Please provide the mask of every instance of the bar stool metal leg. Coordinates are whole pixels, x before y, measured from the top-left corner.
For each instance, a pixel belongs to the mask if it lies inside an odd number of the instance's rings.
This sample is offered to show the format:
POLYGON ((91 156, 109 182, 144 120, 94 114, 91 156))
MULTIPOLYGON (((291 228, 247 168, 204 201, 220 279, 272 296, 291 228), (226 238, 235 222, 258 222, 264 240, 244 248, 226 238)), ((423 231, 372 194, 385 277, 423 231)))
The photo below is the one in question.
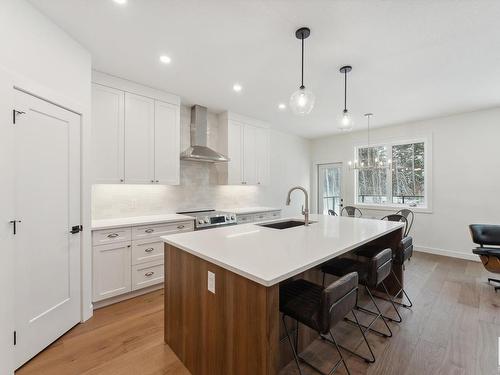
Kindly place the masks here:
MULTIPOLYGON (((300 375, 302 375, 302 373, 299 362, 299 358, 297 354, 296 349, 290 336, 289 333, 286 323, 286 317, 283 313, 282 318, 283 323, 285 330, 285 332, 287 336, 290 346, 291 346, 294 358, 296 364, 300 375)), ((297 331, 297 337, 298 335, 298 329, 297 331)))
MULTIPOLYGON (((354 317, 355 321, 356 324, 361 333, 365 343, 369 350, 371 357, 371 358, 364 357, 364 356, 340 344, 338 344, 339 347, 345 351, 363 360, 368 363, 374 363, 375 361, 375 357, 371 347, 366 337, 365 332, 360 324, 358 319, 354 311, 352 309, 352 313, 354 317)), ((329 338, 322 335, 321 338, 328 341, 332 341, 329 338)))
MULTIPOLYGON (((400 281, 394 272, 392 270, 392 274, 398 284, 400 288, 400 289, 395 295, 395 296, 392 296, 393 302, 395 304, 405 308, 410 308, 414 305, 413 304, 411 300, 402 285, 400 281), (403 293, 409 303, 410 304, 405 304, 405 303, 394 300, 394 298, 400 294, 401 293, 403 293)), ((376 297, 378 298, 390 302, 390 299, 381 297, 376 297)))
MULTIPOLYGON (((368 326, 362 324, 358 324, 364 328, 364 333, 371 331, 380 335, 384 337, 392 337, 392 331, 386 321, 371 292, 367 286, 365 286, 365 290, 366 290, 369 296, 377 311, 377 312, 372 311, 360 306, 356 306, 357 310, 376 316, 375 317, 368 326), (373 328, 372 329, 372 325, 380 318, 381 318, 389 333, 387 334, 373 328)), ((356 322, 350 319, 345 318, 346 321, 356 324, 356 322)))

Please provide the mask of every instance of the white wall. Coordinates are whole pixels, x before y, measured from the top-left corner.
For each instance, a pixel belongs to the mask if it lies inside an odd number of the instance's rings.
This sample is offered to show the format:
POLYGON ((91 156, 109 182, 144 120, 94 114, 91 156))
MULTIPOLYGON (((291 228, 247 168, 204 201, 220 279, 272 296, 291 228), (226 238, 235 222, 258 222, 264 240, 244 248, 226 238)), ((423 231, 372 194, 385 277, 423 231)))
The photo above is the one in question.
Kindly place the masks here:
MULTIPOLYGON (((43 98, 81 113, 82 117, 82 150, 83 154, 82 167, 82 223, 86 229, 90 227, 90 185, 87 177, 89 173, 87 160, 90 135, 90 94, 91 58, 88 52, 30 4, 24 0, 1 0, 0 8, 0 67, 5 69, 16 85, 43 98)), ((83 234, 82 241, 83 256, 82 261, 83 270, 82 279, 84 304, 82 314, 84 320, 92 315, 91 303, 91 272, 90 233, 87 229, 83 234)), ((12 112, 12 103, 8 103, 7 111, 12 112)))
MULTIPOLYGON (((271 130, 270 143, 271 147, 270 184, 266 186, 217 186, 216 168, 213 164, 181 161, 181 186, 133 185, 93 185, 93 217, 97 219, 103 218, 122 217, 179 211, 197 208, 226 208, 256 206, 270 206, 284 208, 284 214, 299 214, 303 198, 298 196, 289 208, 284 205, 288 189, 295 185, 301 185, 309 189, 310 148, 308 140, 289 134, 271 130)), ((181 150, 188 148, 190 141, 189 134, 190 112, 189 107, 181 106, 181 150)), ((217 143, 217 116, 209 112, 208 119, 208 145, 216 150, 217 143)))
MULTIPOLYGON (((396 139, 432 138, 432 209, 430 213, 417 213, 413 231, 413 237, 418 248, 423 251, 477 260, 471 253, 473 245, 469 237, 468 223, 485 223, 500 224, 500 200, 498 195, 500 183, 500 108, 468 113, 372 130, 372 143, 396 139)), ((354 204, 354 172, 345 169, 347 161, 353 159, 355 144, 366 143, 366 131, 313 140, 311 147, 313 164, 329 162, 344 162, 343 196, 346 204, 354 204)), ((388 211, 363 210, 366 216, 384 216, 388 211)), ((313 190, 317 193, 316 180, 316 168, 312 167, 313 190)), ((315 193, 314 204, 317 199, 315 193)))

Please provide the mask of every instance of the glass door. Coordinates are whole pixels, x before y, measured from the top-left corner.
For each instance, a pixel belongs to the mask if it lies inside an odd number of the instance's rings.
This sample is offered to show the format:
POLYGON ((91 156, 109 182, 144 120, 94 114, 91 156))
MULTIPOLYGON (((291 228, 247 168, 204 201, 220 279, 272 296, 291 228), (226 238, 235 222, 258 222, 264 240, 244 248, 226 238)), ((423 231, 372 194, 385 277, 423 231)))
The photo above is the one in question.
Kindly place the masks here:
POLYGON ((329 164, 322 164, 318 165, 318 214, 329 214, 329 211, 333 211, 335 214, 340 215, 340 211, 343 206, 343 200, 341 196, 342 176, 342 163, 333 163, 329 164))

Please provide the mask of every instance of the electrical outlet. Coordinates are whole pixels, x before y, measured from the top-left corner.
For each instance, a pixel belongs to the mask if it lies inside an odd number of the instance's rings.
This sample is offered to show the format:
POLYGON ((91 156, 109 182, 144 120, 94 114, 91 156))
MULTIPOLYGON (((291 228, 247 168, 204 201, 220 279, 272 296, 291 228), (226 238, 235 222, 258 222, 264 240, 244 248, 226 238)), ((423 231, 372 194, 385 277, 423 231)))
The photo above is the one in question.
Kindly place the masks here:
POLYGON ((209 271, 208 272, 208 290, 214 294, 215 294, 215 274, 209 271))

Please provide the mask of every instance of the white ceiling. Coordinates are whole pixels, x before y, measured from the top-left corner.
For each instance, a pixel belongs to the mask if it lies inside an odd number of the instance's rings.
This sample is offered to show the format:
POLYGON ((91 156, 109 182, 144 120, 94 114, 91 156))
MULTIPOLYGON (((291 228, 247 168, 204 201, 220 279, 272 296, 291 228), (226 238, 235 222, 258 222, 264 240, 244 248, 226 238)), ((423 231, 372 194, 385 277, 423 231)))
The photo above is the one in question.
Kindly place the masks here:
POLYGON ((33 4, 57 23, 91 52, 95 69, 178 94, 186 104, 201 104, 216 112, 230 110, 270 122, 277 128, 311 138, 337 132, 337 120, 343 107, 343 76, 337 71, 344 63, 354 66, 349 78, 348 106, 355 119, 355 130, 365 129, 364 112, 374 112, 373 126, 388 125, 500 105, 500 1, 400 0, 396 1, 272 0, 129 0, 127 6, 120 6, 109 0, 30 0, 33 4), (300 80, 300 42, 293 33, 299 26, 310 26, 312 35, 306 42, 305 86, 316 94, 316 104, 311 115, 300 117, 277 109, 278 102, 288 103, 291 93, 298 88, 300 80), (173 59, 169 66, 158 63, 159 54, 167 54, 173 59), (234 82, 240 82, 244 89, 239 95, 232 91, 234 82))

